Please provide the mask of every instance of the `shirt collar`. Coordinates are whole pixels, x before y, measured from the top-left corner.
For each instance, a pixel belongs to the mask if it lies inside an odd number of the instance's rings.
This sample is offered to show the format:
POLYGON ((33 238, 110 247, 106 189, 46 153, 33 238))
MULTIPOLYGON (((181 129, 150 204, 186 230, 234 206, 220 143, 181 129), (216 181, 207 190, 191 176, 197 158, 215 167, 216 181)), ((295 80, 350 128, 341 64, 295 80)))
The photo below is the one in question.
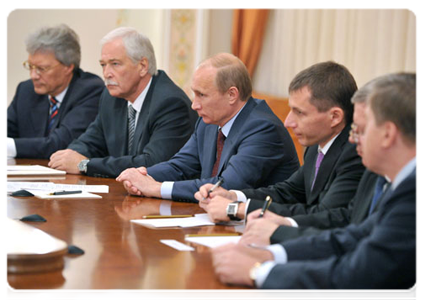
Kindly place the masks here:
POLYGON ((68 87, 66 87, 63 91, 56 96, 53 97, 57 100, 57 102, 61 103, 63 100, 65 96, 68 89, 68 87))
POLYGON ((152 81, 152 77, 151 77, 147 85, 141 93, 133 103, 132 103, 128 101, 128 108, 130 104, 132 106, 136 111, 138 114, 141 110, 142 106, 145 99, 150 86, 152 81))
POLYGON ((327 143, 326 144, 324 147, 320 147, 320 144, 318 147, 318 152, 322 152, 325 156, 326 154, 329 150, 331 146, 335 140, 339 135, 341 133, 339 133, 334 137, 327 143))
POLYGON ((246 103, 245 103, 243 107, 237 112, 237 114, 232 117, 222 128, 221 126, 221 130, 225 137, 227 137, 228 136, 232 126, 234 122, 239 114, 243 109, 244 108, 246 103))
POLYGON ((392 183, 392 190, 393 190, 400 185, 400 183, 406 179, 413 171, 416 167, 416 159, 415 157, 407 163, 401 170, 397 175, 392 183))

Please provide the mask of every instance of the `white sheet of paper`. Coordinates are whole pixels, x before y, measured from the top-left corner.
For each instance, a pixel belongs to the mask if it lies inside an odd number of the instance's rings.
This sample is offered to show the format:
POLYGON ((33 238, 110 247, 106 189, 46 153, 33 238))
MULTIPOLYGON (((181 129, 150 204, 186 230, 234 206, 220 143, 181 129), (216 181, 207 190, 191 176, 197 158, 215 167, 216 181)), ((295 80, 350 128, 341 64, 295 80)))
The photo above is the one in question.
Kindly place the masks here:
POLYGON ((212 248, 215 248, 225 244, 232 243, 238 243, 241 238, 241 236, 206 236, 202 237, 186 237, 185 239, 186 241, 198 244, 212 248))
POLYGON ((67 173, 64 171, 58 170, 38 165, 8 165, 7 168, 7 175, 64 175, 67 173))
POLYGON ((193 217, 183 218, 171 218, 155 219, 151 219, 131 220, 131 222, 138 224, 156 228, 171 227, 181 227, 185 228, 187 227, 204 226, 208 226, 215 225, 215 223, 211 222, 207 214, 197 214, 193 217))
POLYGON ((75 194, 59 195, 49 195, 49 193, 45 193, 45 191, 42 192, 38 191, 31 191, 31 193, 33 193, 35 197, 42 199, 100 199, 103 197, 102 196, 86 192, 79 193, 75 194))
POLYGON ((105 185, 87 185, 65 184, 58 184, 51 182, 7 182, 7 192, 13 192, 19 190, 29 190, 27 191, 33 190, 50 191, 50 192, 66 190, 67 191, 71 191, 80 190, 85 192, 104 193, 109 193, 109 186, 105 185))
POLYGON ((194 248, 184 244, 178 241, 174 240, 169 240, 161 239, 160 242, 179 251, 192 251, 196 250, 194 248))

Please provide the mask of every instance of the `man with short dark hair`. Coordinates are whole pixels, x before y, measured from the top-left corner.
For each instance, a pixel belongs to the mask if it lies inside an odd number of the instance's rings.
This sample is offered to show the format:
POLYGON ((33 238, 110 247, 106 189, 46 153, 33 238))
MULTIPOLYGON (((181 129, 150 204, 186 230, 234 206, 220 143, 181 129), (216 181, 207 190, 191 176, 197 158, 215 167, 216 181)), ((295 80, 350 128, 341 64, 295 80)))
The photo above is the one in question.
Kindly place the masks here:
POLYGON ((97 115, 99 98, 104 88, 104 82, 97 76, 80 69, 81 52, 78 35, 65 24, 53 27, 44 27, 29 35, 26 41, 28 60, 24 62, 24 67, 29 70, 31 79, 19 84, 14 98, 7 111, 8 126, 7 139, 8 157, 27 158, 49 158, 51 154, 58 150, 66 148, 70 142, 84 132, 97 115))
POLYGON ((116 177, 127 168, 143 165, 149 166, 168 159, 177 152, 190 136, 198 116, 190 108, 191 102, 185 93, 161 70, 157 71, 153 46, 148 38, 132 28, 122 27, 109 32, 101 41, 102 47, 100 63, 102 67, 107 89, 101 94, 99 114, 96 119, 80 137, 72 142, 66 150, 58 151, 51 156, 49 166, 73 174, 86 174, 90 176, 109 177, 116 177))

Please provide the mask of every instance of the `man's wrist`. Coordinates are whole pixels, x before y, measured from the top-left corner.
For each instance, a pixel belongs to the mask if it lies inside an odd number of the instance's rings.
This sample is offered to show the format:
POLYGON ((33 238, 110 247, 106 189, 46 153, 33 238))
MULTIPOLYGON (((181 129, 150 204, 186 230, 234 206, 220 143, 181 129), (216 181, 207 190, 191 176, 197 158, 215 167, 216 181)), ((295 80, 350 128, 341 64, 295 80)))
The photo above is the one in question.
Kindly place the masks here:
POLYGON ((89 162, 89 159, 84 159, 80 161, 77 166, 80 173, 86 174, 87 172, 87 166, 89 162))

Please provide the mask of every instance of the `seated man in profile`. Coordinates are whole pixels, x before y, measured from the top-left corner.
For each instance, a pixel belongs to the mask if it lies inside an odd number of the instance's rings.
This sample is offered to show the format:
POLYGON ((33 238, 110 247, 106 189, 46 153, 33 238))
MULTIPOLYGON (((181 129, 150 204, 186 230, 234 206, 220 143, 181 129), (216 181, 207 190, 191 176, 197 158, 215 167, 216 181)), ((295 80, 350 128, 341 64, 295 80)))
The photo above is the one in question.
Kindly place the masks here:
POLYGON ((8 157, 27 158, 49 158, 52 153, 67 147, 72 140, 80 136, 97 115, 99 99, 104 87, 103 81, 97 76, 80 69, 81 52, 78 35, 65 24, 53 27, 44 27, 29 35, 26 41, 26 49, 29 54, 28 60, 24 62, 24 67, 29 70, 31 79, 23 82, 18 85, 15 95, 7 111, 7 145, 8 157))
POLYGON ((194 194, 204 183, 216 183, 219 179, 223 179, 223 186, 229 188, 251 188, 269 185, 287 178, 298 169, 299 163, 293 141, 283 124, 271 110, 265 101, 251 98, 252 89, 251 80, 244 64, 237 57, 227 53, 221 53, 203 61, 197 68, 193 77, 192 86, 195 96, 191 106, 200 116, 193 134, 183 148, 170 160, 148 168, 130 169, 123 172, 116 180, 121 181, 131 194, 176 200, 195 201, 194 194))
POLYGON ((153 47, 149 39, 132 28, 122 27, 109 32, 101 41, 102 48, 100 62, 107 87, 101 96, 99 113, 96 119, 80 137, 72 142, 67 149, 56 152, 50 158, 49 166, 56 169, 64 170, 68 173, 102 177, 116 177, 125 169, 135 166, 150 166, 169 159, 181 148, 191 135, 198 116, 190 109, 191 102, 185 93, 169 78, 165 72, 156 68, 156 60, 153 47))
POLYGON ((374 85, 365 111, 366 121, 364 132, 361 136, 363 164, 370 170, 380 175, 389 177, 392 183, 380 201, 379 209, 360 224, 351 224, 344 228, 323 231, 321 234, 298 238, 259 249, 241 244, 233 244, 220 247, 213 251, 213 262, 216 274, 224 283, 241 284, 261 288, 284 289, 304 288, 351 289, 408 289, 416 284, 416 75, 409 73, 400 73, 379 77, 374 85))

